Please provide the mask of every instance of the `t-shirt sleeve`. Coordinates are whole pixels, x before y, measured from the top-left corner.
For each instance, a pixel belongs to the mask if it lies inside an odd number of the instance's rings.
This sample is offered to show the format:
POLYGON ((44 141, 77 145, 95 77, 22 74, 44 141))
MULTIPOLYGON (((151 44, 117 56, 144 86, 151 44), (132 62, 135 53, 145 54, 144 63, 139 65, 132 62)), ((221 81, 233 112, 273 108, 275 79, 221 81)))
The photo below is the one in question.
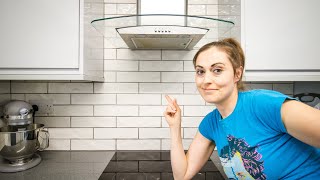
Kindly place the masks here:
POLYGON ((254 113, 261 122, 270 128, 278 132, 282 132, 285 133, 287 132, 282 120, 281 115, 281 107, 285 100, 295 100, 295 98, 290 97, 279 92, 268 90, 257 90, 253 97, 252 104, 253 109, 254 113))
POLYGON ((199 129, 199 132, 205 137, 209 140, 214 141, 213 134, 213 122, 211 118, 212 118, 213 112, 212 112, 208 114, 207 114, 201 122, 198 129, 199 129))

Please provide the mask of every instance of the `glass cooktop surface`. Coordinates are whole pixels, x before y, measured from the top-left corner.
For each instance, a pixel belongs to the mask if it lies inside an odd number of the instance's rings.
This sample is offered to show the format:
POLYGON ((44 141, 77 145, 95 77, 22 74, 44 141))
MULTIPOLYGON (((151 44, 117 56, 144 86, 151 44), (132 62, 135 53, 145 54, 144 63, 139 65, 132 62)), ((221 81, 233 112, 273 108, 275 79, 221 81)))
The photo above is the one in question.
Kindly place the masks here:
MULTIPOLYGON (((170 156, 170 151, 117 151, 103 172, 99 179, 100 180, 173 180, 171 165, 170 156)), ((210 180, 214 179, 217 180, 224 179, 213 162, 209 159, 202 169, 200 171, 192 180, 210 180)))

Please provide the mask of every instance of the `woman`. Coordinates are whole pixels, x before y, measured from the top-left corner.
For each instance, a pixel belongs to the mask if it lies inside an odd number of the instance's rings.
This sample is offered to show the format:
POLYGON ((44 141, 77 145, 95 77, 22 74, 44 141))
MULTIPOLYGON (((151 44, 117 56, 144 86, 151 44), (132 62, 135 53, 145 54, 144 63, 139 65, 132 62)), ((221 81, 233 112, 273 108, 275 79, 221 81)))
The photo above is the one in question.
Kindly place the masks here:
POLYGON ((291 98, 278 92, 267 90, 259 90, 243 91, 242 77, 245 61, 243 51, 239 44, 236 40, 229 38, 220 41, 207 44, 200 48, 193 60, 194 66, 196 71, 195 80, 198 91, 204 100, 215 105, 216 109, 206 115, 200 124, 197 132, 186 155, 184 152, 181 135, 181 111, 175 99, 166 96, 168 104, 164 115, 169 125, 171 134, 171 159, 174 178, 178 180, 191 179, 202 167, 209 158, 216 146, 225 172, 229 179, 315 179, 320 178, 320 145, 320 111, 291 98))

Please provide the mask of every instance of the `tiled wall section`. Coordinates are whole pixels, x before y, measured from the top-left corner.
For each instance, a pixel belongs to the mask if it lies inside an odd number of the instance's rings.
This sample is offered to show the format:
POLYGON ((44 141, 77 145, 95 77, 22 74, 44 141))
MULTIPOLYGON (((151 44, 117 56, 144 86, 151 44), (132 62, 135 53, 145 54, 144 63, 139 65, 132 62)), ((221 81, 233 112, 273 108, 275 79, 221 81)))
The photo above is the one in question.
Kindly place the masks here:
POLYGON ((232 37, 236 39, 240 42, 241 38, 241 0, 218 0, 218 18, 231 21, 235 23, 234 27, 229 31, 225 33, 219 33, 219 38, 230 37, 232 37))
MULTIPOLYGON (((197 130, 197 126, 203 117, 215 107, 211 105, 206 105, 197 92, 191 76, 192 72, 187 71, 169 72, 164 71, 148 72, 142 72, 148 75, 136 76, 129 73, 129 76, 139 77, 133 81, 127 82, 118 81, 117 78, 112 82, 113 77, 124 72, 111 72, 115 76, 106 76, 106 82, 97 83, 75 82, 42 82, 0 81, 0 101, 2 106, 11 99, 19 99, 28 101, 33 100, 52 100, 54 107, 54 114, 37 115, 36 122, 45 124, 49 129, 51 142, 49 149, 62 150, 158 150, 167 150, 170 146, 168 125, 162 115, 166 105, 164 95, 168 94, 176 98, 181 106, 183 114, 182 132, 184 147, 187 149, 193 137, 197 130), (183 73, 187 73, 187 78, 175 78, 175 76, 183 76, 183 73), (170 82, 164 81, 164 76, 170 76, 170 82), (159 74, 158 78, 150 79, 153 74, 159 74), (178 75, 170 73, 177 73, 178 75)), ((289 95, 293 94, 293 83, 248 83, 248 88, 261 88, 277 90, 289 95)), ((137 54, 145 52, 139 51, 137 54)), ((175 56, 175 52, 170 52, 175 56)), ((185 60, 186 63, 191 60, 185 60)))
MULTIPOLYGON (((211 105, 207 105, 198 94, 194 84, 194 74, 192 64, 192 58, 196 51, 187 51, 161 50, 147 51, 143 50, 133 51, 126 49, 113 49, 105 46, 104 55, 105 82, 44 81, 0 81, 0 105, 4 105, 10 100, 17 99, 29 101, 36 100, 51 100, 54 106, 54 114, 37 114, 36 122, 45 124, 49 129, 50 135, 50 150, 168 150, 170 145, 168 125, 163 117, 163 112, 166 106, 165 93, 177 99, 182 109, 183 145, 187 149, 203 116, 215 108, 211 105)), ((217 16, 222 8, 227 8, 228 4, 233 7, 232 3, 236 4, 240 1, 196 0, 189 0, 188 10, 189 14, 212 16, 217 16)), ((136 0, 105 0, 105 16, 136 14, 136 0)), ((259 83, 248 83, 248 88, 261 88, 277 90, 289 95, 293 94, 293 82, 283 83, 274 83, 263 82, 259 83)), ((229 11, 233 12, 231 6, 229 11)), ((106 37, 105 42, 109 41, 106 37)))

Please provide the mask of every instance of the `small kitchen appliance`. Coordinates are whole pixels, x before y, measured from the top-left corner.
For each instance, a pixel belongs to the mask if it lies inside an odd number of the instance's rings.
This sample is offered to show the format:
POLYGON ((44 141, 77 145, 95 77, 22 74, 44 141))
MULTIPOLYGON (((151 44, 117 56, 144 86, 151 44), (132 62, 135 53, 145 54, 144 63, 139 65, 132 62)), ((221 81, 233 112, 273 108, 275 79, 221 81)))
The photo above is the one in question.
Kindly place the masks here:
POLYGON ((37 165, 41 162, 41 157, 36 153, 38 150, 41 151, 45 149, 49 146, 49 135, 48 131, 44 129, 44 124, 34 124, 33 118, 36 111, 37 106, 33 106, 25 101, 17 100, 13 100, 8 103, 4 106, 3 111, 2 121, 4 121, 4 126, 0 128, 0 172, 16 172, 26 170, 33 167, 37 165))

